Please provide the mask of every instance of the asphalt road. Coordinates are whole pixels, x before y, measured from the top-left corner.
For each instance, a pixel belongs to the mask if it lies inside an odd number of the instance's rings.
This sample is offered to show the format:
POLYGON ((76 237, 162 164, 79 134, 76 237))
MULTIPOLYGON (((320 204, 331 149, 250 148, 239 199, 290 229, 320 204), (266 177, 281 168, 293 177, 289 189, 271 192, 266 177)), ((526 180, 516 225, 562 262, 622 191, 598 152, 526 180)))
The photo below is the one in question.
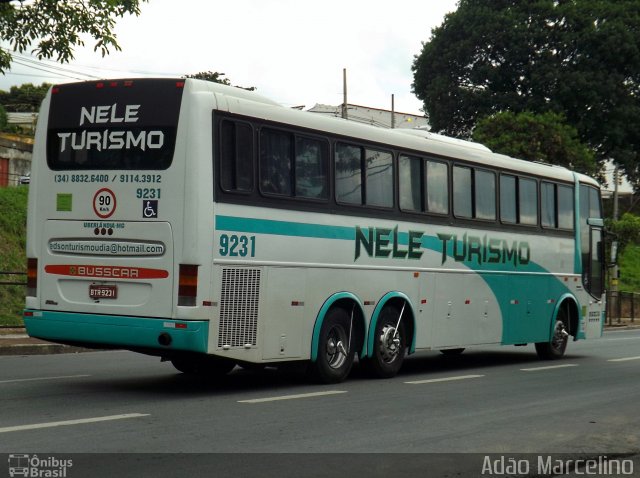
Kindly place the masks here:
MULTIPOLYGON (((601 340, 569 343, 567 354, 561 361, 540 362, 532 347, 483 347, 469 350, 459 357, 446 357, 434 352, 416 354, 407 360, 400 375, 390 380, 367 380, 355 366, 350 379, 339 385, 314 385, 305 381, 294 372, 236 370, 219 382, 188 378, 156 358, 125 352, 101 352, 39 356, 0 356, 0 453, 58 454, 99 453, 150 453, 154 455, 130 455, 122 461, 115 455, 73 455, 77 461, 93 464, 93 476, 110 476, 119 465, 121 476, 144 476, 151 462, 171 476, 233 476, 249 464, 255 467, 241 476, 294 476, 328 476, 332 459, 337 470, 363 471, 362 476, 379 476, 366 469, 373 467, 384 476, 394 475, 404 462, 432 464, 442 460, 451 473, 438 476, 467 476, 485 454, 519 454, 606 455, 637 454, 640 450, 640 330, 607 332, 601 340), (157 455, 169 453, 223 453, 212 466, 210 455, 157 455), (472 453, 469 465, 455 456, 423 454, 472 453), (305 455, 249 455, 236 453, 292 453, 305 455), (321 455, 317 453, 353 453, 357 455, 321 455), (218 474, 206 472, 215 466, 218 474)), ((65 476, 84 476, 77 467, 65 476)))

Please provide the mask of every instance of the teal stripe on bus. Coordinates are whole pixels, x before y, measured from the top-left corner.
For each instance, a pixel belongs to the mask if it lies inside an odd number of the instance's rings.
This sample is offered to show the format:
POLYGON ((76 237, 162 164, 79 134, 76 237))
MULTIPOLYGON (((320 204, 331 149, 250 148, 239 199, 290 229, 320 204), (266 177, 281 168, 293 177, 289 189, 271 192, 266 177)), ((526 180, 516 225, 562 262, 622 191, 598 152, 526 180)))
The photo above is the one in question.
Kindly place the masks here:
MULTIPOLYGON (((503 321, 502 344, 520 343, 533 334, 536 341, 544 341, 548 339, 545 332, 551 323, 554 307, 537 301, 526 314, 514 312, 513 299, 518 299, 518 311, 523 307, 529 307, 525 298, 531 296, 531 291, 542 297, 553 299, 562 296, 570 291, 560 279, 550 280, 549 271, 533 261, 518 265, 503 263, 481 263, 466 260, 459 263, 478 274, 483 279, 494 295, 500 308, 503 321), (534 273, 525 275, 512 275, 513 272, 534 273), (523 291, 529 292, 523 295, 523 291)), ((287 236, 356 241, 355 226, 339 226, 324 224, 314 224, 285 221, 217 215, 215 222, 217 229, 226 231, 287 236)), ((422 248, 441 253, 443 243, 436 237, 424 235, 422 239, 422 248)), ((398 245, 408 246, 409 238, 408 232, 398 232, 398 245)), ((464 243, 458 239, 458 244, 461 248, 464 243)), ((447 257, 451 258, 452 254, 447 253, 447 257)))

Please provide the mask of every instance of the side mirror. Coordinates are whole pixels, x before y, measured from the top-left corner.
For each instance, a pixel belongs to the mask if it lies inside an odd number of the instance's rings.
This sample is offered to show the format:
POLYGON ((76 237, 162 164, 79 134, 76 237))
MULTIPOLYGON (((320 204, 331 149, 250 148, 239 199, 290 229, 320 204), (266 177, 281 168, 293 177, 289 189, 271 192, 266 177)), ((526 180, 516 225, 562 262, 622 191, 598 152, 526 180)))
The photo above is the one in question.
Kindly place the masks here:
POLYGON ((619 241, 615 240, 611 242, 610 253, 610 260, 612 265, 613 265, 617 264, 618 246, 618 242, 619 241))
POLYGON ((604 227, 604 219, 600 218, 588 218, 587 220, 587 224, 590 226, 599 227, 604 227))

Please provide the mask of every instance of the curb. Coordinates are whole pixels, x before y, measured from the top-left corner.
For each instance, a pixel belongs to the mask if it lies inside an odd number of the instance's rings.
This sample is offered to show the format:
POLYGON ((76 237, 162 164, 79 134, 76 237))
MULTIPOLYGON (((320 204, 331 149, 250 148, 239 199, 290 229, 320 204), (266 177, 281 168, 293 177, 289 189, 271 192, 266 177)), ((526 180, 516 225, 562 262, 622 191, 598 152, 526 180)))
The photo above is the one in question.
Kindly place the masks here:
POLYGON ((33 344, 12 344, 7 346, 3 346, 0 340, 0 356, 38 355, 58 354, 67 353, 75 353, 88 352, 93 350, 84 348, 51 343, 33 344))

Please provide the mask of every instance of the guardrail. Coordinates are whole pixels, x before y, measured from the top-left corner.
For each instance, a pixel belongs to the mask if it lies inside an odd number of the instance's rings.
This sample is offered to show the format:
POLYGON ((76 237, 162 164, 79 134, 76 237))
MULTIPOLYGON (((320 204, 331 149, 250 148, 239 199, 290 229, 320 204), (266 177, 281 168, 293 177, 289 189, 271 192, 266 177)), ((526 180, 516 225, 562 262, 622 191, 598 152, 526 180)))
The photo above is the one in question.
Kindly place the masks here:
POLYGON ((9 279, 16 277, 26 277, 26 272, 12 272, 0 271, 0 286, 14 285, 21 286, 25 286, 27 285, 26 281, 19 282, 15 280, 4 280, 9 279))
POLYGON ((640 293, 621 291, 607 291, 607 324, 610 325, 628 323, 635 323, 636 318, 640 319, 640 293))

